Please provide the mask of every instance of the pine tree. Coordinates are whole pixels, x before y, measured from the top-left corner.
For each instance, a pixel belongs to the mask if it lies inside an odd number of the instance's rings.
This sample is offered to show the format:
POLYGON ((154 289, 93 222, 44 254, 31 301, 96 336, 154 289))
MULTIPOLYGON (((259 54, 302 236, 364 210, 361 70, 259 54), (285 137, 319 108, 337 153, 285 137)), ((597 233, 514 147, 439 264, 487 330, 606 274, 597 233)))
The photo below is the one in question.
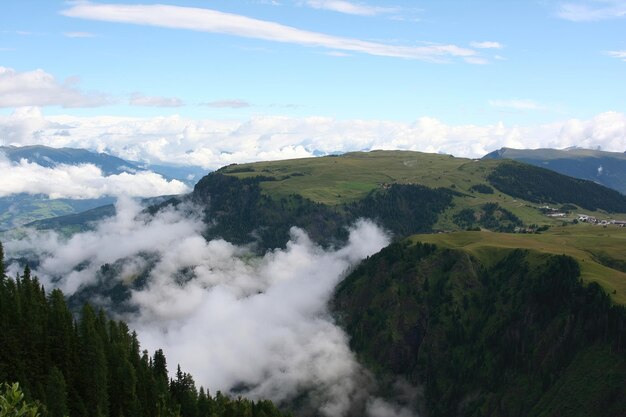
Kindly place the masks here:
POLYGON ((64 417, 68 415, 67 398, 67 389, 65 379, 61 372, 57 367, 53 366, 48 375, 46 387, 46 395, 47 417, 64 417))
POLYGON ((0 241, 0 282, 5 279, 5 274, 4 257, 4 253, 2 244, 0 241))
POLYGON ((104 417, 108 415, 107 369, 107 363, 102 339, 98 330, 98 321, 92 308, 88 304, 83 308, 81 320, 79 326, 79 350, 78 389, 87 411, 91 416, 98 417, 104 417))

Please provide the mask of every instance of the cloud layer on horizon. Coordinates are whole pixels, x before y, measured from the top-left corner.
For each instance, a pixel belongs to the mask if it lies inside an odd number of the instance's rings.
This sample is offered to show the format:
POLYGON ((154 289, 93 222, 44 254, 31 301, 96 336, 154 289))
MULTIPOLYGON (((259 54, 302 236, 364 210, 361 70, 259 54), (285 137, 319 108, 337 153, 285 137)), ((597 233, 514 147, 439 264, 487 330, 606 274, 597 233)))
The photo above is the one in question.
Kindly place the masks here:
POLYGON ((54 167, 46 167, 24 160, 13 162, 7 159, 5 155, 0 152, 0 197, 22 193, 46 195, 53 199, 63 198, 80 199, 90 199, 108 196, 151 197, 164 195, 179 194, 185 193, 190 191, 189 187, 177 180, 168 181, 160 175, 150 171, 145 171, 105 176, 101 169, 92 164, 70 165, 61 164, 54 167))
POLYGON ((404 150, 451 154, 455 156, 477 158, 502 147, 525 148, 566 148, 572 146, 618 152, 626 151, 626 115, 618 112, 605 112, 586 120, 573 119, 535 126, 507 126, 502 123, 486 125, 448 125, 435 118, 422 117, 411 123, 380 120, 340 120, 327 117, 296 118, 280 116, 258 116, 242 122, 229 120, 189 119, 176 115, 164 117, 136 118, 111 116, 91 117, 63 116, 44 116, 39 108, 18 108, 9 116, 0 116, 0 145, 29 145, 38 144, 56 147, 79 147, 112 154, 130 160, 201 166, 206 169, 216 169, 227 164, 305 157, 329 153, 377 149, 404 150))

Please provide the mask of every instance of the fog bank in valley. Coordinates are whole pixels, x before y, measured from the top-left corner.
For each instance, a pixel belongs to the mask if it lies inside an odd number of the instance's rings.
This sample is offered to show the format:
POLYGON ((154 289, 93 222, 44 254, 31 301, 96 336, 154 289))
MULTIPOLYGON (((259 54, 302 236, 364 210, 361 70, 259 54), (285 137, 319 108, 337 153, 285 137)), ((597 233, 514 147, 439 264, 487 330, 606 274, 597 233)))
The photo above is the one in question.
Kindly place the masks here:
MULTIPOLYGON (((161 347, 167 355, 170 372, 176 371, 176 363, 194 376, 196 383, 211 390, 287 402, 298 398, 301 407, 328 416, 354 415, 356 409, 376 417, 411 415, 406 409, 371 395, 375 387, 372 377, 358 364, 349 348, 346 334, 335 323, 327 307, 336 285, 360 261, 390 243, 387 234, 369 220, 360 220, 351 226, 349 239, 344 247, 324 249, 313 243, 302 229, 292 228, 290 240, 285 248, 270 251, 261 257, 253 255, 249 248, 236 246, 222 240, 206 241, 201 234, 205 227, 197 208, 190 206, 162 210, 153 217, 143 213, 140 206, 131 199, 121 197, 117 207, 117 215, 98 224, 93 230, 65 239, 54 233, 32 231, 23 239, 5 242, 8 256, 16 256, 27 251, 35 252, 40 261, 35 272, 48 287, 57 286, 69 295, 89 286, 98 285, 97 276, 102 264, 119 265, 118 272, 113 279, 129 282, 142 275, 147 277, 145 284, 132 289, 128 303, 132 309, 121 316, 139 335, 142 347, 152 351, 161 347)), ((110 300, 100 299, 94 300, 105 308, 110 307, 110 300)))

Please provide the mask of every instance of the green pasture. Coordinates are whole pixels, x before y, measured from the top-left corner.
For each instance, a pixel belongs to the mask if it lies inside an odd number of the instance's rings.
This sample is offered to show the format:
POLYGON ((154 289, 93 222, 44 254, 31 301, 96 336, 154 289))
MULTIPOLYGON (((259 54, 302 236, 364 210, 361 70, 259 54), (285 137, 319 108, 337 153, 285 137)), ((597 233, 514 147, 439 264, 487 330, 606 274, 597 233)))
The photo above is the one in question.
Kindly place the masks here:
POLYGON ((549 231, 538 234, 510 234, 485 231, 477 232, 459 232, 418 235, 412 236, 410 240, 437 244, 443 247, 461 249, 475 256, 487 265, 491 265, 511 250, 517 248, 534 250, 540 253, 561 254, 572 256, 579 262, 583 280, 598 282, 608 292, 617 303, 626 304, 626 273, 624 269, 626 262, 626 229, 613 226, 606 227, 584 224, 561 227, 554 227, 549 231))

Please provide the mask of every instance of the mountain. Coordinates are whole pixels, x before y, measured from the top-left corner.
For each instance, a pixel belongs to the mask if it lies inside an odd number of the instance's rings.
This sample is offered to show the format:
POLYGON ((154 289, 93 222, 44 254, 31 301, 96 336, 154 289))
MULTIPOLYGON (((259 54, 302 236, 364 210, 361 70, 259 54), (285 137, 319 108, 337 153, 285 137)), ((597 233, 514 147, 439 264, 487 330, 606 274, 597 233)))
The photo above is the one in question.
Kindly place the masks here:
POLYGON ((44 195, 19 193, 5 197, 0 197, 0 231, 4 231, 27 224, 31 223, 38 220, 58 217, 94 209, 101 206, 113 204, 116 198, 106 197, 95 199, 50 199, 44 195))
POLYGON ((96 153, 84 149, 68 148, 53 148, 45 146, 37 145, 33 146, 16 147, 14 146, 0 146, 0 153, 4 153, 8 159, 14 162, 18 162, 23 159, 41 166, 51 168, 61 164, 69 165, 92 164, 101 169, 104 175, 115 175, 124 172, 130 173, 142 170, 144 169, 132 162, 103 153, 96 153))
POLYGON ((568 177, 543 168, 507 160, 473 160, 443 155, 401 151, 373 151, 314 158, 235 165, 228 166, 206 176, 197 183, 190 198, 204 208, 207 223, 215 224, 207 230, 207 237, 221 237, 237 243, 261 242, 261 249, 285 245, 289 227, 296 225, 305 229, 315 241, 328 246, 346 237, 345 225, 361 217, 373 218, 397 237, 426 232, 479 228, 497 231, 513 231, 517 228, 560 225, 563 221, 573 221, 577 212, 593 213, 599 218, 610 216, 621 218, 626 212, 626 196, 593 182, 568 177), (551 210, 570 212, 564 217, 547 217, 551 210))
MULTIPOLYGON (((602 219, 609 217, 626 220, 626 196, 590 181, 571 178, 550 170, 508 160, 474 160, 443 155, 403 151, 373 151, 304 159, 229 165, 205 176, 196 184, 191 195, 173 199, 175 203, 190 200, 204 209, 206 223, 211 225, 206 232, 207 238, 221 237, 238 244, 256 242, 260 250, 284 246, 292 226, 298 226, 306 230, 313 240, 326 246, 333 245, 347 239, 346 225, 361 217, 374 219, 398 238, 418 233, 479 228, 498 231, 556 226, 565 221, 571 222, 583 213, 602 219), (547 217, 552 213, 563 213, 555 217, 547 217)), ((159 210, 163 205, 155 205, 151 211, 159 210)))
MULTIPOLYGON (((190 194, 156 202, 143 213, 154 214, 177 205, 191 211, 192 203, 203 212, 205 226, 202 235, 208 240, 220 237, 234 244, 250 244, 261 256, 286 245, 291 226, 303 228, 313 241, 327 248, 338 248, 348 237, 347 227, 362 217, 372 219, 394 236, 393 243, 351 270, 335 290, 330 307, 335 321, 347 332, 351 350, 376 380, 381 398, 396 399, 399 384, 406 392, 399 402, 413 413, 435 417, 462 416, 593 416, 621 417, 626 415, 626 235, 617 224, 578 223, 579 214, 626 220, 626 196, 592 181, 569 177, 537 166, 511 160, 455 158, 451 156, 399 151, 372 151, 305 159, 230 165, 203 177, 190 194)), ((123 315, 132 292, 150 284, 151 271, 159 261, 159 252, 144 250, 132 259, 121 258, 96 267, 98 272, 67 301, 76 309, 88 300, 97 300, 114 313, 123 315), (121 280, 122 271, 137 263, 131 279, 121 280)), ((110 208, 38 223, 42 227, 79 226, 107 212, 110 208)), ((193 260, 171 273, 179 285, 195 278, 193 260)), ((394 414, 409 415, 406 409, 394 414)))
POLYGON ((523 149, 502 148, 486 155, 483 159, 512 159, 552 170, 569 176, 593 181, 626 194, 626 153, 609 152, 577 148, 571 148, 562 150, 552 149, 537 149, 531 150, 523 149))
MULTIPOLYGON (((421 235, 395 243, 365 261, 338 286, 333 303, 335 314, 349 335, 351 348, 380 381, 392 381, 400 377, 419 388, 422 394, 414 409, 432 417, 465 416, 577 416, 617 417, 626 414, 626 308, 612 304, 607 294, 596 284, 584 284, 580 278, 580 264, 573 258, 562 255, 549 255, 535 250, 498 248, 494 251, 466 251, 463 246, 454 249, 421 242, 421 235)), ((488 232, 464 232, 481 235, 488 232)))
POLYGON ((185 166, 158 164, 150 164, 122 159, 105 153, 100 153, 78 148, 55 148, 39 145, 22 147, 8 146, 0 146, 0 153, 5 154, 8 159, 14 162, 18 162, 23 159, 44 167, 54 167, 61 164, 69 165, 92 164, 100 168, 105 176, 120 174, 124 172, 131 173, 142 171, 151 171, 161 175, 168 180, 175 179, 192 185, 206 173, 206 169, 196 166, 185 166))
MULTIPOLYGON (((45 167, 50 168, 60 165, 71 165, 92 164, 100 168, 104 176, 117 175, 124 173, 131 174, 144 171, 151 171, 161 175, 168 180, 179 180, 191 186, 207 172, 204 168, 190 166, 176 166, 145 164, 138 162, 125 160, 105 153, 92 152, 84 149, 68 148, 54 148, 39 145, 22 147, 8 146, 0 146, 0 154, 4 154, 9 161, 16 162, 23 160, 45 167)), ((0 231, 7 230, 39 220, 74 214, 112 204, 116 199, 112 197, 104 197, 92 199, 51 199, 44 195, 22 193, 0 198, 0 231)))

